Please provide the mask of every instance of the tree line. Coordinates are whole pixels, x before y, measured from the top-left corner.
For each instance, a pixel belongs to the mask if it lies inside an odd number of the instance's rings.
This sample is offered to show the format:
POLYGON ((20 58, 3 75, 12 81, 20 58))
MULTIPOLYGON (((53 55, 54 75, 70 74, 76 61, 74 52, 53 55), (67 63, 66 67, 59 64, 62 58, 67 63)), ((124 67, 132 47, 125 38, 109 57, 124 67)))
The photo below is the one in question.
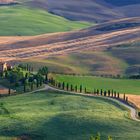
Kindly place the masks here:
MULTIPOLYGON (((64 82, 57 82, 55 79, 51 78, 49 80, 48 78, 48 83, 54 87, 55 87, 59 89, 72 92, 76 92, 88 94, 92 94, 100 96, 105 96, 114 98, 121 99, 120 94, 121 93, 114 91, 116 90, 111 89, 113 90, 108 90, 98 89, 94 88, 93 91, 91 91, 89 92, 86 87, 85 87, 82 85, 75 85, 64 82)), ((128 102, 128 97, 125 95, 127 94, 123 94, 123 101, 128 102)))

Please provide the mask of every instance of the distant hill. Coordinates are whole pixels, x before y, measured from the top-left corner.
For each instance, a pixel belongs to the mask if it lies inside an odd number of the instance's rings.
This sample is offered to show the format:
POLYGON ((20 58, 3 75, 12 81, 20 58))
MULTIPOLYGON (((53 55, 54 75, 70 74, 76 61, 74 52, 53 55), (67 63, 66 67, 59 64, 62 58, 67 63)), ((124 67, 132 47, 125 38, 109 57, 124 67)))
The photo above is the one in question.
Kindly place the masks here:
POLYGON ((130 17, 140 16, 140 13, 138 8, 140 5, 140 0, 69 0, 71 1, 65 0, 32 0, 30 1, 26 0, 26 4, 35 7, 37 7, 45 9, 54 14, 59 15, 72 20, 88 21, 93 22, 93 21, 100 22, 108 21, 108 20, 130 17), (132 15, 131 13, 132 10, 132 15))
POLYGON ((97 22, 103 22, 111 20, 129 17, 139 17, 140 15, 140 0, 69 0, 71 1, 65 0, 15 0, 0 0, 0 5, 3 4, 11 4, 16 2, 20 2, 22 5, 26 5, 31 7, 38 8, 49 11, 49 12, 66 18, 72 20, 80 21, 97 22))
POLYGON ((140 4, 140 0, 103 0, 106 2, 113 5, 118 6, 132 5, 136 4, 140 4))
MULTIPOLYGON (((59 16, 54 15, 42 9, 32 8, 29 7, 21 4, 13 5, 11 6, 0 6, 0 36, 14 36, 33 35, 37 35, 47 33, 57 32, 61 32, 75 30, 85 28, 90 26, 92 24, 87 23, 71 21, 59 16)), ((9 3, 6 4, 10 5, 9 4, 9 3)))

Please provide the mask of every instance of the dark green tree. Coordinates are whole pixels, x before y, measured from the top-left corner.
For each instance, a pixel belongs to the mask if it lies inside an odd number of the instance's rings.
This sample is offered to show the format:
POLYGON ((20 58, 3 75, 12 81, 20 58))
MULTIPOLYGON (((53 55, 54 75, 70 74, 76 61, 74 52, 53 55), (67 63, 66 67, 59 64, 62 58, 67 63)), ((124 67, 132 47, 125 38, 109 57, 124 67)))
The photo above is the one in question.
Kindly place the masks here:
POLYGON ((78 90, 77 84, 75 87, 75 92, 79 91, 78 90))
POLYGON ((45 76, 45 80, 47 83, 48 79, 48 67, 44 66, 46 67, 44 67, 40 69, 39 69, 38 73, 44 76, 45 76))
POLYGON ((67 82, 66 89, 68 92, 69 90, 69 84, 67 82))
POLYGON ((80 85, 80 93, 82 93, 82 85, 80 85))
POLYGON ((65 90, 65 83, 63 81, 62 85, 62 89, 65 90))

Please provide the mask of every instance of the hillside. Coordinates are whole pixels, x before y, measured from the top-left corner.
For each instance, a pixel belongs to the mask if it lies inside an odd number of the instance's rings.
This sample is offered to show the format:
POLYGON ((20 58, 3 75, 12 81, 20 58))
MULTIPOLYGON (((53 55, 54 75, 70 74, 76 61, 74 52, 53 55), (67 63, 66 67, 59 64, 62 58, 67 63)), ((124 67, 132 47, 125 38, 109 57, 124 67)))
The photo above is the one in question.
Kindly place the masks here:
POLYGON ((30 5, 32 7, 36 7, 47 10, 52 13, 59 15, 72 20, 81 21, 100 22, 102 22, 110 20, 124 18, 128 17, 133 16, 133 17, 140 16, 140 12, 135 12, 139 10, 137 7, 140 6, 140 1, 138 0, 73 0, 69 1, 63 0, 32 0, 30 1, 26 0, 26 2, 24 1, 26 5, 30 5), (130 13, 130 9, 129 11, 130 8, 133 12, 133 14, 132 15, 128 14, 130 13), (129 9, 128 8, 127 6, 129 6, 129 9))
POLYGON ((47 11, 53 14, 61 16, 68 19, 78 21, 97 22, 103 22, 112 20, 116 19, 132 17, 139 17, 140 15, 139 9, 140 5, 140 1, 138 0, 94 0, 73 0, 69 1, 63 0, 16 0, 18 1, 10 0, 1 0, 0 3, 0 4, 9 3, 19 2, 21 4, 19 5, 25 6, 25 5, 31 8, 35 8, 47 11), (129 9, 131 9, 131 13, 130 11, 129 9))
POLYGON ((0 9, 0 28, 1 26, 0 35, 3 36, 15 36, 32 35, 36 35, 46 33, 69 31, 73 30, 78 29, 84 28, 89 26, 92 25, 88 23, 76 22, 71 21, 67 20, 64 18, 57 16, 51 14, 46 11, 39 9, 33 9, 26 6, 18 5, 14 6, 1 6, 0 9))
MULTIPOLYGON (((42 57, 65 53, 77 52, 87 50, 102 50, 112 47, 110 46, 118 45, 124 43, 128 43, 140 39, 140 19, 138 18, 131 18, 129 19, 119 20, 106 23, 106 24, 99 25, 78 31, 60 33, 46 34, 37 36, 29 37, 15 37, 16 41, 11 40, 5 43, 3 43, 3 39, 2 37, 2 42, 0 45, 1 50, 0 52, 0 56, 3 57, 10 56, 12 53, 12 57, 21 58, 27 58, 36 56, 44 56, 42 57), (34 51, 31 50, 33 49, 34 51)), ((7 41, 8 37, 6 38, 5 36, 5 41, 7 41)))
POLYGON ((78 73, 111 74, 115 75, 125 73, 126 69, 128 69, 135 64, 140 65, 138 57, 139 49, 139 45, 136 45, 133 51, 135 55, 130 55, 134 46, 133 44, 140 41, 140 18, 129 18, 121 20, 117 20, 85 29, 78 31, 74 31, 70 32, 47 34, 37 36, 29 37, 0 37, 0 59, 19 61, 17 60, 24 61, 28 60, 32 62, 35 60, 37 64, 47 64, 52 70, 62 72, 67 72, 72 73, 70 72, 78 73), (129 53, 129 57, 125 55, 125 51, 123 51, 123 43, 125 50, 127 49, 129 53), (132 44, 132 46, 125 47, 125 44, 132 44), (84 65, 87 68, 83 68, 84 65), (130 62, 134 60, 131 64, 130 62), (118 46, 122 45, 122 47, 118 46))
POLYGON ((59 93, 48 91, 49 92, 43 91, 45 92, 39 92, 32 94, 22 94, 18 96, 13 96, 6 98, 0 99, 0 123, 1 121, 0 130, 0 140, 9 140, 14 139, 23 140, 41 140, 45 139, 54 140, 88 140, 91 135, 96 133, 100 132, 102 136, 101 139, 106 140, 108 135, 111 135, 114 139, 118 138, 120 140, 130 139, 133 140, 139 140, 140 136, 140 124, 130 119, 128 112, 122 105, 117 102, 112 101, 99 98, 91 97, 85 97, 74 95, 59 93))

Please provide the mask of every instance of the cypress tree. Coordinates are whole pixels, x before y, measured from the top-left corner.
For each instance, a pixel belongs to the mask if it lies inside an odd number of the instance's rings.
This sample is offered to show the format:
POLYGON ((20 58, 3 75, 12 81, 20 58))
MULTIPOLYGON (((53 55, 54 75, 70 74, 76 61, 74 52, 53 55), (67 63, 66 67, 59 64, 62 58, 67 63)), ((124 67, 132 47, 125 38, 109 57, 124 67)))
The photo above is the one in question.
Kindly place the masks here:
POLYGON ((80 85, 80 93, 82 93, 82 85, 80 85))
POLYGON ((128 97, 126 97, 126 102, 128 102, 128 97))
POLYGON ((117 97, 118 98, 120 98, 120 94, 118 92, 117 97))
POLYGON ((114 96, 116 99, 116 91, 114 91, 114 96))
POLYGON ((104 95, 105 97, 107 92, 105 91, 104 91, 104 95))
POLYGON ((62 89, 65 90, 65 83, 63 81, 62 85, 62 89))
POLYGON ((111 96, 113 97, 114 93, 113 89, 111 92, 111 96))
POLYGON ((75 87, 75 92, 77 92, 78 88, 77 89, 77 84, 75 87))
POLYGON ((99 95, 99 89, 97 89, 97 95, 99 95))
POLYGON ((96 89, 94 89, 94 94, 96 94, 96 89))
POLYGON ((68 82, 66 87, 67 91, 69 90, 69 86, 68 82))
POLYGON ((73 86, 72 84, 70 90, 73 91, 73 86))
POLYGON ((112 91, 108 90, 108 96, 110 97, 111 92, 112 91))
POLYGON ((102 97, 103 93, 103 90, 101 88, 101 92, 100 94, 102 97))
POLYGON ((123 99, 125 102, 126 98, 125 94, 124 93, 123 99))
POLYGON ((31 92, 33 89, 33 83, 32 81, 30 87, 31 85, 31 92))
POLYGON ((8 92, 9 96, 11 93, 11 89, 9 87, 8 92))
POLYGON ((87 89, 85 87, 85 93, 87 93, 87 89))
POLYGON ((24 94, 26 91, 26 84, 24 84, 24 94))

